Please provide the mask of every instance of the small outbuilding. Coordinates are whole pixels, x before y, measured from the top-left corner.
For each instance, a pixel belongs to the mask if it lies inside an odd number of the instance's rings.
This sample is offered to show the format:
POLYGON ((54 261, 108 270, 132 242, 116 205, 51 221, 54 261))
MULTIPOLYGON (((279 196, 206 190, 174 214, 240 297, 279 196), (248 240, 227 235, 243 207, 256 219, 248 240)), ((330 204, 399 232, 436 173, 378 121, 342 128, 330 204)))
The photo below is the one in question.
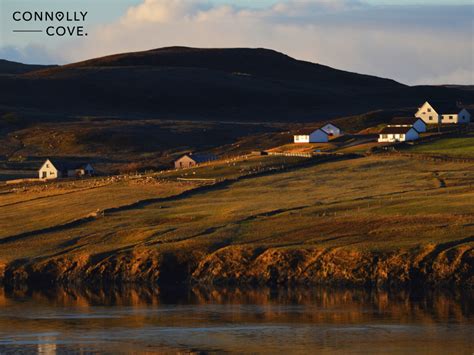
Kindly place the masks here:
POLYGON ((329 134, 325 131, 320 128, 317 128, 319 129, 308 131, 303 131, 294 135, 294 143, 327 143, 329 140, 329 134))
POLYGON ((414 128, 420 133, 426 132, 427 128, 427 126, 425 122, 420 118, 416 117, 397 117, 392 119, 392 120, 388 125, 388 127, 412 127, 414 128))
POLYGON ((39 170, 39 179, 55 179, 62 178, 75 177, 90 176, 94 174, 94 169, 90 163, 84 163, 74 162, 56 159, 47 159, 43 164, 39 170))
POLYGON ((343 133, 342 129, 331 123, 329 123, 325 125, 320 128, 327 133, 328 133, 329 136, 336 137, 342 135, 343 135, 343 133))
POLYGON ((378 142, 396 142, 413 141, 419 139, 419 133, 415 128, 411 127, 386 127, 379 133, 379 137, 378 142))
POLYGON ((174 162, 175 168, 178 169, 190 168, 198 165, 201 164, 212 161, 217 160, 217 156, 216 156, 212 154, 185 154, 174 162))

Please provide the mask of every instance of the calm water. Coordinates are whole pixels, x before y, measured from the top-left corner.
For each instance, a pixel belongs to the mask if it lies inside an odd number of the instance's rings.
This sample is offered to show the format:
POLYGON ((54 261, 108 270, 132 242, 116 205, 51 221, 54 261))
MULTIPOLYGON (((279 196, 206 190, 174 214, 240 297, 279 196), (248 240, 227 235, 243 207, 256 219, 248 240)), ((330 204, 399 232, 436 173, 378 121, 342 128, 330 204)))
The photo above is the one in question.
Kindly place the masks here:
POLYGON ((74 353, 239 352, 264 353, 379 353, 402 354, 413 353, 474 354, 474 298, 472 293, 457 294, 436 292, 425 293, 407 292, 394 293, 353 290, 305 289, 281 290, 201 289, 164 291, 159 289, 133 288, 100 290, 57 289, 44 292, 24 290, 6 291, 0 290, 0 353, 41 353, 45 354, 74 353))

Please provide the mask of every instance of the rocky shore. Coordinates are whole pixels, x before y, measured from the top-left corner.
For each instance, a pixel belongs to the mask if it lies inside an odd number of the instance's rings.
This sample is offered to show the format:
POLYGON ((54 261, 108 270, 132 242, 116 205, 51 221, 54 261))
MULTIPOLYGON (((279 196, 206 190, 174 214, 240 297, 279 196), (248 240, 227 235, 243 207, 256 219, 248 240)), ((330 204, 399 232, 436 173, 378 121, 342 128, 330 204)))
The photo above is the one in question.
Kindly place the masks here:
POLYGON ((456 247, 447 243, 436 245, 432 244, 412 249, 386 252, 380 251, 364 251, 334 248, 330 249, 266 248, 235 246, 229 246, 212 252, 196 251, 186 251, 161 253, 147 249, 136 249, 131 251, 101 255, 79 255, 32 261, 19 261, 9 264, 0 264, 0 277, 5 286, 23 283, 40 286, 55 284, 92 284, 123 283, 160 285, 173 284, 228 285, 250 285, 269 286, 292 285, 337 285, 360 286, 395 287, 410 285, 420 285, 459 288, 474 287, 474 250, 466 244, 456 247))

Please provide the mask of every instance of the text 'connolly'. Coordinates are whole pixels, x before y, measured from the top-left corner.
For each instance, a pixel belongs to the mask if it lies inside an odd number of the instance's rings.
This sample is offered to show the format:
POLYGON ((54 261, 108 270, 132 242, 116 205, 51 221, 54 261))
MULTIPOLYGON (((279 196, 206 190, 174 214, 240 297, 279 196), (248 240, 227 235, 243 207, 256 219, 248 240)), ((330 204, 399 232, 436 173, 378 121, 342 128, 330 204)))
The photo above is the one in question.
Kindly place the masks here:
POLYGON ((13 14, 13 21, 38 22, 42 21, 47 22, 57 21, 78 22, 84 22, 88 13, 87 11, 24 11, 15 11, 13 14))

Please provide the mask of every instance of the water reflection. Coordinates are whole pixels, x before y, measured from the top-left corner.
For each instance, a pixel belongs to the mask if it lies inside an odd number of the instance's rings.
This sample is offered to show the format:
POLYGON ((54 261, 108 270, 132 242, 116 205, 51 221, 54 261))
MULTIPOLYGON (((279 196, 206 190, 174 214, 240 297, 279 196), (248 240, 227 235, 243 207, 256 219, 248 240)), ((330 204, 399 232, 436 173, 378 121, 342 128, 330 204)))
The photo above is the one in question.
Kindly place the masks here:
POLYGON ((50 355, 56 354, 57 346, 56 341, 57 341, 56 337, 52 336, 47 336, 41 337, 42 336, 38 337, 38 344, 37 351, 39 354, 50 355))
POLYGON ((320 352, 415 352, 473 352, 474 327, 473 292, 411 291, 390 292, 377 290, 310 288, 282 289, 201 288, 183 289, 164 289, 140 287, 117 287, 104 289, 84 288, 59 288, 42 291, 28 289, 0 290, 0 353, 9 350, 30 349, 45 354, 53 354, 57 351, 114 352, 196 351, 209 352, 220 351, 279 352, 283 351, 303 353, 316 349, 320 352))

